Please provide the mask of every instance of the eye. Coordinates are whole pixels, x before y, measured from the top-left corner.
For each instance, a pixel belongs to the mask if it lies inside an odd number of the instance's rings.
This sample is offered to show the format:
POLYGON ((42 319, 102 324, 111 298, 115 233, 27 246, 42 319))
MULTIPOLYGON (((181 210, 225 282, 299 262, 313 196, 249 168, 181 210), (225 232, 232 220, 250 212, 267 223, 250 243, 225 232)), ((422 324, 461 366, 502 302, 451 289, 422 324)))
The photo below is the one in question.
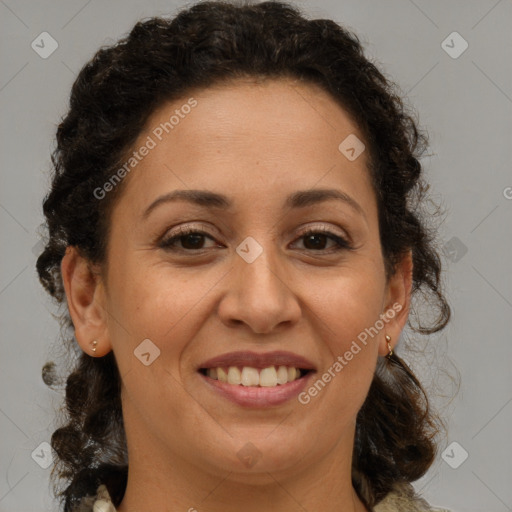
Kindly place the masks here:
POLYGON ((185 228, 179 227, 177 233, 167 238, 165 238, 159 243, 159 247, 171 251, 196 251, 204 249, 203 244, 205 237, 213 241, 215 240, 206 232, 193 227, 185 228), (182 246, 183 247, 175 247, 180 241, 182 246))
POLYGON ((311 250, 317 252, 321 251, 328 252, 336 252, 342 250, 351 250, 353 249, 349 242, 345 238, 330 231, 324 227, 316 227, 312 228, 308 228, 300 233, 299 240, 303 240, 307 250, 311 250), (330 251, 326 250, 325 245, 330 239, 334 244, 330 251))

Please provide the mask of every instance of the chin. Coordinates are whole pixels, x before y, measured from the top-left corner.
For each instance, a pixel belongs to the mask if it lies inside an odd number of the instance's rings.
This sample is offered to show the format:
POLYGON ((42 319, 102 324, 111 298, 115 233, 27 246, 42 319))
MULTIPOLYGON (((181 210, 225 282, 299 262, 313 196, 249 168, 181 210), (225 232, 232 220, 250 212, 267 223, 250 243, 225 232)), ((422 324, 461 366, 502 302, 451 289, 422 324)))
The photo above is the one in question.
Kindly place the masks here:
POLYGON ((252 483, 268 483, 268 473, 272 473, 292 470, 296 471, 297 466, 304 457, 306 451, 308 451, 307 441, 291 436, 285 432, 279 433, 275 425, 271 428, 239 430, 236 435, 224 446, 217 444, 215 452, 210 460, 210 464, 221 470, 234 473, 229 477, 241 482, 252 483))

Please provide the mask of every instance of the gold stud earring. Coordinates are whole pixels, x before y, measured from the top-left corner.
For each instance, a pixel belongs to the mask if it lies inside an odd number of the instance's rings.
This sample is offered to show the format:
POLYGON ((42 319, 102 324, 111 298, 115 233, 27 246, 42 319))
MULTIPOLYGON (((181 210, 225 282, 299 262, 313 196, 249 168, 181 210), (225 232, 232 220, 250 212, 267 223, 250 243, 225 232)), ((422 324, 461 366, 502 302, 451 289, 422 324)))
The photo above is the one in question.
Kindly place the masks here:
POLYGON ((97 349, 96 347, 98 343, 97 339, 96 341, 95 339, 92 343, 93 347, 92 350, 95 354, 97 349))
POLYGON ((393 355, 393 351, 391 345, 390 346, 391 337, 387 335, 385 337, 388 347, 389 353, 385 356, 388 358, 393 355))

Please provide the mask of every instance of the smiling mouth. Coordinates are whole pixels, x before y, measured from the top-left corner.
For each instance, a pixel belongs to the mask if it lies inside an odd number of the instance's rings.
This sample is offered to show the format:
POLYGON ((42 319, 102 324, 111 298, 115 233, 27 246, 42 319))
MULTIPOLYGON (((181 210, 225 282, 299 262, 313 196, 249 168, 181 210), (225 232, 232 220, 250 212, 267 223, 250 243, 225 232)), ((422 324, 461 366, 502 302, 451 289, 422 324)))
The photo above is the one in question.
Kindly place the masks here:
POLYGON ((198 373, 215 380, 236 386, 257 387, 276 387, 301 379, 311 372, 312 370, 286 366, 270 366, 262 369, 246 366, 231 366, 227 367, 200 368, 198 373))

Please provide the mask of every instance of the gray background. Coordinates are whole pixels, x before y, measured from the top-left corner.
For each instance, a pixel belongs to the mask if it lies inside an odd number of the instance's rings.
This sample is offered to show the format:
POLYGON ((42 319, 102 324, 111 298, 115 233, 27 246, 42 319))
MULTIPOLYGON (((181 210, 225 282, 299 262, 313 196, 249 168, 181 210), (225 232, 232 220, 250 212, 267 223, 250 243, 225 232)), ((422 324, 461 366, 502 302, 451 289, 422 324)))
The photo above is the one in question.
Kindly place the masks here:
MULTIPOLYGON (((384 72, 398 83, 430 135, 430 153, 423 161, 435 198, 448 211, 439 232, 444 254, 446 291, 454 312, 453 320, 441 334, 432 337, 423 354, 405 331, 398 349, 420 375, 447 420, 448 431, 432 469, 414 485, 434 505, 449 507, 458 512, 503 512, 512 510, 512 446, 510 430, 512 416, 511 335, 512 328, 511 243, 512 195, 511 152, 512 72, 512 1, 326 0, 296 2, 312 18, 332 18, 359 33, 369 56, 377 60, 384 72), (463 41, 454 37, 441 44, 455 30, 470 46, 455 59, 443 49, 449 44, 452 53, 461 51, 463 41), (454 395, 460 372, 460 391, 454 395)), ((58 350, 58 325, 51 315, 55 310, 38 281, 34 265, 39 247, 37 230, 42 221, 41 204, 49 184, 50 154, 56 127, 67 106, 70 88, 80 68, 102 44, 114 42, 141 17, 174 13, 184 2, 115 0, 68 0, 39 2, 20 0, 0 0, 1 45, 0 64, 1 143, 0 232, 2 252, 0 271, 1 342, 0 355, 0 512, 54 511, 58 508, 49 491, 49 470, 40 467, 52 457, 46 445, 55 427, 57 409, 62 395, 47 388, 41 378, 41 368, 58 350), (43 60, 30 45, 45 30, 58 42, 58 50, 43 60)))

